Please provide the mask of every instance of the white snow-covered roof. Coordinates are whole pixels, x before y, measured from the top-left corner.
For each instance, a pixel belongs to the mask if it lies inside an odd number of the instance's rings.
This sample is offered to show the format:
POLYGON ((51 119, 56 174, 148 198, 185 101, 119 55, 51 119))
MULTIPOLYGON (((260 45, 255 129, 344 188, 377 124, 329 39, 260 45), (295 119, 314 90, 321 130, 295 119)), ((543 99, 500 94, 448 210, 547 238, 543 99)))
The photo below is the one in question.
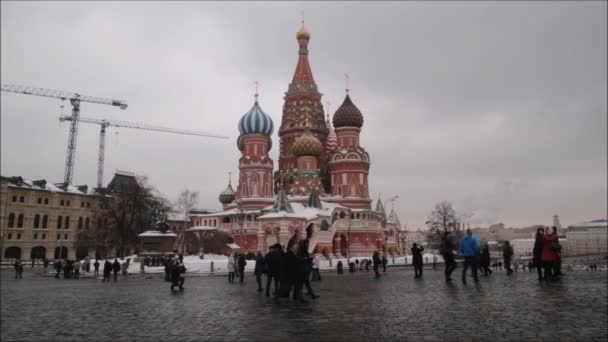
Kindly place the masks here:
POLYGON ((186 230, 189 231, 208 231, 217 230, 217 227, 205 226, 195 226, 188 229, 186 230))
POLYGON ((140 237, 177 237, 177 236, 174 232, 170 231, 170 230, 163 234, 161 231, 151 230, 147 231, 146 231, 138 235, 140 237))
MULTIPOLYGON (((8 181, 8 186, 12 188, 21 188, 33 190, 54 192, 67 193, 71 193, 80 195, 84 195, 101 196, 101 195, 96 193, 94 187, 87 187, 86 191, 82 191, 76 186, 70 185, 64 190, 58 186, 60 183, 54 184, 50 182, 42 181, 33 181, 25 179, 18 177, 2 177, 8 181)), ((105 194, 105 197, 112 197, 110 196, 105 194)))
MULTIPOLYGON (((239 210, 235 208, 233 209, 227 210, 213 213, 205 214, 191 214, 188 216, 193 217, 211 217, 226 216, 239 214, 239 210)), ((259 210, 244 210, 240 213, 245 214, 258 214, 262 212, 259 210)))
POLYGON ((571 228, 593 228, 597 227, 599 228, 604 227, 608 227, 608 221, 604 220, 600 221, 590 222, 579 223, 572 225, 571 228))
POLYGON ((339 208, 346 208, 336 203, 332 203, 326 202, 321 201, 322 207, 321 209, 309 207, 307 207, 302 204, 297 202, 291 203, 292 208, 294 212, 293 213, 289 213, 285 211, 281 211, 276 213, 272 212, 258 217, 259 219, 280 218, 303 218, 309 220, 322 216, 329 217, 333 213, 334 209, 339 208))

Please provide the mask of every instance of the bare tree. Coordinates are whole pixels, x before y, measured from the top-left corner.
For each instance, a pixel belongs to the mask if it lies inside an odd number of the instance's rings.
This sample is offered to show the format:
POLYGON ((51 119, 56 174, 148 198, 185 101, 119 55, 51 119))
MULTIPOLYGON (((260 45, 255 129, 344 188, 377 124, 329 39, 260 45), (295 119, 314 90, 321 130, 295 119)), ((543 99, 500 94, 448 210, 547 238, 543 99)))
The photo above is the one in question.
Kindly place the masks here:
POLYGON ((107 196, 102 201, 104 209, 102 214, 102 218, 104 225, 97 234, 97 238, 105 241, 99 241, 106 244, 108 248, 117 248, 117 254, 124 256, 125 251, 132 249, 137 250, 138 235, 146 230, 153 229, 158 221, 164 221, 171 208, 169 201, 162 197, 158 191, 148 184, 146 177, 138 177, 135 182, 113 191, 107 196))
POLYGON ((198 205, 198 192, 191 191, 186 188, 179 196, 176 203, 177 212, 184 214, 183 219, 187 221, 189 212, 193 209, 198 205))
POLYGON ((426 223, 429 229, 427 236, 427 241, 432 248, 438 248, 442 235, 452 235, 452 238, 456 238, 459 233, 458 221, 454 210, 451 203, 446 201, 439 202, 441 203, 436 204, 426 223))

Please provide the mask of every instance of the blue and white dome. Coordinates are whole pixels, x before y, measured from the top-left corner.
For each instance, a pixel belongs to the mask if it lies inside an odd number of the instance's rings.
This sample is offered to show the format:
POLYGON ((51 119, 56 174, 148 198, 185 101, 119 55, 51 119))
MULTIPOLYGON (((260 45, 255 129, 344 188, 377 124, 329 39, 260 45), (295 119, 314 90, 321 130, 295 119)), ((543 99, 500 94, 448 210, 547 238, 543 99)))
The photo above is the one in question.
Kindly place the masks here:
POLYGON ((256 101, 251 109, 246 113, 242 117, 239 122, 238 127, 241 134, 262 134, 267 136, 271 136, 273 132, 273 122, 270 116, 263 111, 260 107, 257 101, 256 101))

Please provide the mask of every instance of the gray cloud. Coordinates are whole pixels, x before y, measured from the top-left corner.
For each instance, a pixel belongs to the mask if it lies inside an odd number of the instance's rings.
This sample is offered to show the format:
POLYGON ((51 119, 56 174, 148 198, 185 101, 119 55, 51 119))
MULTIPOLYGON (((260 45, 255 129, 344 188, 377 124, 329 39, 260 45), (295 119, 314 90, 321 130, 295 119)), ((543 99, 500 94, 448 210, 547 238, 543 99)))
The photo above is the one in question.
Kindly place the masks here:
MULTIPOLYGON (((489 2, 421 3, 320 2, 217 3, 203 2, 166 3, 82 3, 2 2, 1 57, 2 83, 14 83, 73 91, 95 96, 127 99, 128 111, 88 104, 82 106, 82 115, 209 131, 232 137, 226 141, 121 129, 107 135, 106 182, 117 168, 147 175, 160 191, 172 199, 185 187, 201 191, 201 207, 217 208, 217 195, 225 186, 228 171, 237 174, 236 122, 252 104, 253 81, 261 82, 261 105, 279 125, 283 96, 294 72, 297 55, 295 36, 302 8, 312 35, 310 46, 311 67, 321 92, 334 111, 344 98, 344 72, 351 76, 352 98, 366 116, 361 141, 372 157, 371 191, 386 196, 401 195, 394 207, 410 228, 421 227, 434 204, 445 199, 453 202, 457 210, 475 212, 471 222, 488 223, 499 221, 515 226, 549 222, 556 212, 565 224, 607 216, 606 2, 489 2)), ((62 181, 68 126, 58 124, 59 101, 16 94, 2 93, 1 174, 62 181)), ((95 184, 98 127, 80 124, 75 182, 95 184)), ((279 140, 275 135, 272 157, 277 161, 279 140)))

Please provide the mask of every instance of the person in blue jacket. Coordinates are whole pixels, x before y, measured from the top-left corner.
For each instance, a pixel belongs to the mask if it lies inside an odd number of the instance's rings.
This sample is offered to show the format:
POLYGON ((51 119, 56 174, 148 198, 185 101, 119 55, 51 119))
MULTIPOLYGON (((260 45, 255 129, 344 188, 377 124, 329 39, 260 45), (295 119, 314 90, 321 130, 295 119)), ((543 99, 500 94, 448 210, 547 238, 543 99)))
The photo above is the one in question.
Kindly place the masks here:
POLYGON ((466 284, 466 273, 469 266, 471 266, 473 277, 475 282, 478 282, 477 267, 477 259, 479 252, 479 245, 476 239, 474 238, 470 229, 466 229, 466 235, 462 237, 459 243, 459 248, 460 252, 464 257, 464 265, 462 273, 462 282, 466 284))

